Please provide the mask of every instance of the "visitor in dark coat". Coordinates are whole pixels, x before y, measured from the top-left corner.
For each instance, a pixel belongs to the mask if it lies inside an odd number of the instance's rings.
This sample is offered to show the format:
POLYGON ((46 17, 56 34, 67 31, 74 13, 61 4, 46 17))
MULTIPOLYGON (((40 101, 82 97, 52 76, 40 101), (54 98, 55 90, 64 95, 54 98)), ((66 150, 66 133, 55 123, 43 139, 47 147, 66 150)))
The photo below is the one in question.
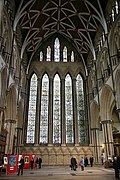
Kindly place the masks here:
POLYGON ((115 172, 115 178, 118 179, 119 179, 119 175, 120 163, 120 158, 118 157, 114 157, 113 164, 113 168, 115 172))
POLYGON ((76 159, 77 158, 73 157, 71 159, 71 170, 72 170, 76 171, 77 163, 76 159))
POLYGON ((93 163, 94 159, 92 155, 90 158, 90 162, 91 168, 93 165, 93 163))
POLYGON ((85 156, 84 160, 84 164, 86 168, 88 164, 88 160, 87 156, 85 156))

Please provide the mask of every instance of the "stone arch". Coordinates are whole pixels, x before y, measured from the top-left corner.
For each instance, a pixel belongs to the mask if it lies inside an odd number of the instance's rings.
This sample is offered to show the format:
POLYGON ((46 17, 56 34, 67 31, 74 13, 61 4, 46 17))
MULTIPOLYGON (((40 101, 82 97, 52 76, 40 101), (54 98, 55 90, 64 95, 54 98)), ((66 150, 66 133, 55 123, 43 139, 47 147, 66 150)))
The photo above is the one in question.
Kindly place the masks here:
POLYGON ((116 54, 118 49, 120 49, 120 34, 119 30, 120 16, 118 16, 117 21, 114 22, 114 27, 113 25, 112 31, 110 35, 110 40, 108 41, 113 43, 110 43, 110 49, 111 55, 115 55, 116 54))
POLYGON ((115 78, 115 82, 116 84, 115 83, 116 89, 116 93, 117 105, 117 109, 120 109, 120 70, 116 72, 115 78))
POLYGON ((101 120, 111 120, 112 116, 112 111, 111 106, 112 108, 114 103, 115 105, 115 101, 112 89, 111 88, 109 85, 105 85, 102 90, 101 96, 100 99, 100 112, 101 120))
POLYGON ((91 128, 99 128, 100 124, 99 119, 99 107, 96 101, 93 101, 91 104, 90 108, 91 118, 91 128))

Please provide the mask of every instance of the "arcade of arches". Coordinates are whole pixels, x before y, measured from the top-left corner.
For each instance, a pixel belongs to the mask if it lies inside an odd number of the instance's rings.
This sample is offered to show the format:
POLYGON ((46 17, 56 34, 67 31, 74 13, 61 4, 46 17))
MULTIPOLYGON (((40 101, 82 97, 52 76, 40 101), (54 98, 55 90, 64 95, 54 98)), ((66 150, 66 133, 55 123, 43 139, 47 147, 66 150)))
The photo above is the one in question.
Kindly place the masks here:
POLYGON ((63 1, 58 0, 46 1, 46 7, 43 1, 39 5, 38 0, 24 1, 24 0, 19 3, 15 0, 11 2, 7 0, 1 0, 0 5, 0 154, 34 154, 42 156, 44 164, 48 165, 68 165, 70 161, 71 156, 75 156, 79 160, 81 156, 89 156, 94 155, 94 160, 97 164, 101 162, 101 154, 104 154, 105 160, 116 155, 120 155, 120 4, 119 0, 109 0, 104 4, 100 4, 100 1, 94 0, 93 4, 88 0, 83 1, 79 4, 78 0, 63 1), (89 16, 89 20, 83 16, 89 16), (82 10, 80 13, 80 4, 82 10), (78 17, 75 16, 78 12, 78 17))

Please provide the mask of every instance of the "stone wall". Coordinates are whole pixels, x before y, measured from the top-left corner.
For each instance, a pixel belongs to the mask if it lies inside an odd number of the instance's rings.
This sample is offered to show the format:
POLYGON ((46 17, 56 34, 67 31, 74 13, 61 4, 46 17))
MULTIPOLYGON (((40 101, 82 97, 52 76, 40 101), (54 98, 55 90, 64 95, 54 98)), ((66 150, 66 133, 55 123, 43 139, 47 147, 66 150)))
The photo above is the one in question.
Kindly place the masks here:
POLYGON ((87 146, 75 146, 71 147, 65 146, 64 147, 60 146, 59 147, 51 146, 20 146, 19 149, 20 154, 36 154, 36 156, 42 156, 43 161, 43 165, 68 165, 70 164, 70 160, 72 156, 75 156, 77 160, 78 163, 80 159, 83 155, 83 158, 86 154, 88 158, 93 154, 93 147, 87 146))

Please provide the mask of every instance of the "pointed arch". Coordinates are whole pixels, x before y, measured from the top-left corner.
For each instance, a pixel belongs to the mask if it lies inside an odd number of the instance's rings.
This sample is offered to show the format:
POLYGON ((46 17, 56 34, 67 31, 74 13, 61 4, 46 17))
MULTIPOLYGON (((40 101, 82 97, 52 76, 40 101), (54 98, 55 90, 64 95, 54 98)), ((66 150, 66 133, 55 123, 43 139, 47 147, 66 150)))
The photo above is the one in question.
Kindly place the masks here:
POLYGON ((100 110, 101 120, 111 120, 112 116, 112 108, 114 107, 113 103, 114 105, 115 101, 112 89, 111 88, 109 85, 105 85, 102 90, 100 101, 100 110))
POLYGON ((100 121, 99 123, 100 118, 99 111, 99 107, 96 101, 93 101, 90 107, 91 121, 91 128, 99 128, 100 126, 100 121))
POLYGON ((59 62, 60 60, 60 43, 58 38, 55 39, 54 48, 54 60, 55 62, 59 62))
POLYGON ((116 86, 116 91, 117 105, 117 109, 120 109, 120 71, 117 71, 116 74, 115 78, 116 86))
POLYGON ((63 62, 67 62, 67 48, 68 47, 64 46, 63 53, 63 62))
POLYGON ((53 94, 53 143, 61 143, 61 111, 60 113, 61 107, 61 98, 60 94, 61 96, 60 89, 60 78, 58 74, 56 74, 53 81, 53 85, 54 89, 53 94))
POLYGON ((84 128, 85 112, 84 97, 83 82, 83 80, 80 74, 78 74, 76 78, 76 86, 77 102, 77 111, 78 127, 78 135, 79 143, 81 143, 85 141, 85 132, 84 128))
POLYGON ((71 62, 72 62, 76 61, 73 59, 75 59, 73 50, 71 53, 71 62))
POLYGON ((26 142, 29 143, 34 143, 35 131, 35 126, 36 114, 36 110, 37 94, 37 77, 35 73, 33 73, 32 77, 31 75, 30 86, 29 101, 28 114, 28 118, 27 133, 27 137, 26 142))
POLYGON ((66 125, 66 143, 72 143, 74 142, 73 129, 73 106, 72 91, 72 80, 69 74, 67 74, 65 78, 65 109, 66 125))
POLYGON ((47 74, 48 73, 45 73, 42 78, 42 85, 41 100, 41 107, 40 122, 40 143, 46 143, 44 144, 48 143, 48 113, 49 97, 49 78, 47 74))
POLYGON ((47 57, 46 61, 51 61, 51 47, 49 45, 47 48, 47 57))

